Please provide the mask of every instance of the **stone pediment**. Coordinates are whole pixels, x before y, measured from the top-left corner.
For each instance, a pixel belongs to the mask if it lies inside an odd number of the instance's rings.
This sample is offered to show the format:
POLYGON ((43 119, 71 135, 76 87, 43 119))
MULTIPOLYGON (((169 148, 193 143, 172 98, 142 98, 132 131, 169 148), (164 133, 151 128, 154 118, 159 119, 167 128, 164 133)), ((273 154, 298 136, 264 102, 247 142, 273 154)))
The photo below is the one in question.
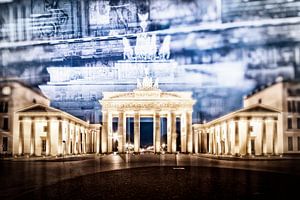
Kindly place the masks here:
POLYGON ((269 106, 268 106, 261 104, 257 104, 240 110, 237 112, 280 112, 280 111, 276 109, 269 106))
POLYGON ((273 117, 277 117, 280 112, 280 111, 272 107, 262 104, 254 104, 256 105, 249 106, 228 114, 216 119, 209 122, 205 124, 205 126, 209 126, 213 124, 214 124, 231 119, 234 119, 240 117, 261 117, 261 118, 269 116, 273 117))
POLYGON ((34 105, 24 108, 18 111, 18 113, 23 112, 58 112, 60 111, 56 109, 45 105, 39 104, 34 104, 34 105))

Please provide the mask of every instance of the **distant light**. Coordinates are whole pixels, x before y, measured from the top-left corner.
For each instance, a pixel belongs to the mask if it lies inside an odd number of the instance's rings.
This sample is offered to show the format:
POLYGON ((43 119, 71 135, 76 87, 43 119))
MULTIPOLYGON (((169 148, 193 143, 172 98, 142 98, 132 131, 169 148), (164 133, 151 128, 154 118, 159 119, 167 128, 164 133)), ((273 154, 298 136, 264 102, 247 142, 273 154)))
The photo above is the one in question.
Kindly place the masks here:
POLYGON ((116 131, 114 134, 113 132, 113 137, 112 137, 114 141, 117 141, 118 139, 118 133, 116 131))
POLYGON ((2 94, 5 95, 10 95, 11 93, 11 87, 7 86, 6 86, 2 88, 2 94))
POLYGON ((282 76, 278 76, 276 79, 277 84, 278 82, 282 82, 283 81, 283 77, 282 76))
POLYGON ((185 168, 181 167, 174 167, 173 170, 185 170, 185 168))

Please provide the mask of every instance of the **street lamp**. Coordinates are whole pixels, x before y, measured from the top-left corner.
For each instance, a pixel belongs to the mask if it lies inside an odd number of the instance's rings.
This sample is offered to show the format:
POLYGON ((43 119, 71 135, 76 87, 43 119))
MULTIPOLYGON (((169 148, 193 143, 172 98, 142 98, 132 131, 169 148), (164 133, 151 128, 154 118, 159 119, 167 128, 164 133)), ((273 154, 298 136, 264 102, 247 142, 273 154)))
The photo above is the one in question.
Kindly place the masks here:
POLYGON ((134 146, 132 145, 134 144, 129 143, 125 143, 127 144, 127 148, 129 153, 132 151, 134 146))
POLYGON ((127 142, 125 145, 125 150, 128 155, 129 145, 127 142))
POLYGON ((165 149, 166 145, 164 142, 162 145, 162 153, 164 154, 165 153, 165 149))

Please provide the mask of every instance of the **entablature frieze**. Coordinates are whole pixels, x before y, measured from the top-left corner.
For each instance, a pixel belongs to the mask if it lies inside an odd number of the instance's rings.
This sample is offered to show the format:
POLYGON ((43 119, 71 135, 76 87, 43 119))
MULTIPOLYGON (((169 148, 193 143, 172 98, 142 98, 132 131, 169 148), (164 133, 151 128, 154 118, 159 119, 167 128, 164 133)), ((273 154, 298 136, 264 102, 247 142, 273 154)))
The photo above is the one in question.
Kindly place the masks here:
POLYGON ((118 102, 102 102, 102 108, 104 111, 107 110, 125 110, 123 111, 130 110, 144 110, 142 109, 153 110, 190 110, 192 111, 193 102, 124 102, 126 103, 118 102))
POLYGON ((192 92, 163 92, 160 90, 136 90, 132 92, 103 92, 104 96, 104 98, 100 101, 119 100, 130 100, 132 101, 141 99, 146 100, 152 100, 150 99, 157 100, 169 100, 169 101, 181 99, 179 100, 190 100, 192 96, 192 92))

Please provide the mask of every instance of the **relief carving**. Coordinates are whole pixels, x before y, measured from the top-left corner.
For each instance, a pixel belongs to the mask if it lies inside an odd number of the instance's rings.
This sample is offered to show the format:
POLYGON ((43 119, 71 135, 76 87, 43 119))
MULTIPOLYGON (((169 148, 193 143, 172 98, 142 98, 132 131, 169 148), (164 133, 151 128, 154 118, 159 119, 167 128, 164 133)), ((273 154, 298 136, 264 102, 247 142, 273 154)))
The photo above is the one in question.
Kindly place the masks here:
POLYGON ((45 37, 53 37, 58 36, 63 25, 68 21, 69 17, 63 10, 58 7, 58 0, 44 0, 44 9, 46 13, 33 18, 34 24, 34 25, 37 30, 38 31, 37 36, 42 38, 45 37))

